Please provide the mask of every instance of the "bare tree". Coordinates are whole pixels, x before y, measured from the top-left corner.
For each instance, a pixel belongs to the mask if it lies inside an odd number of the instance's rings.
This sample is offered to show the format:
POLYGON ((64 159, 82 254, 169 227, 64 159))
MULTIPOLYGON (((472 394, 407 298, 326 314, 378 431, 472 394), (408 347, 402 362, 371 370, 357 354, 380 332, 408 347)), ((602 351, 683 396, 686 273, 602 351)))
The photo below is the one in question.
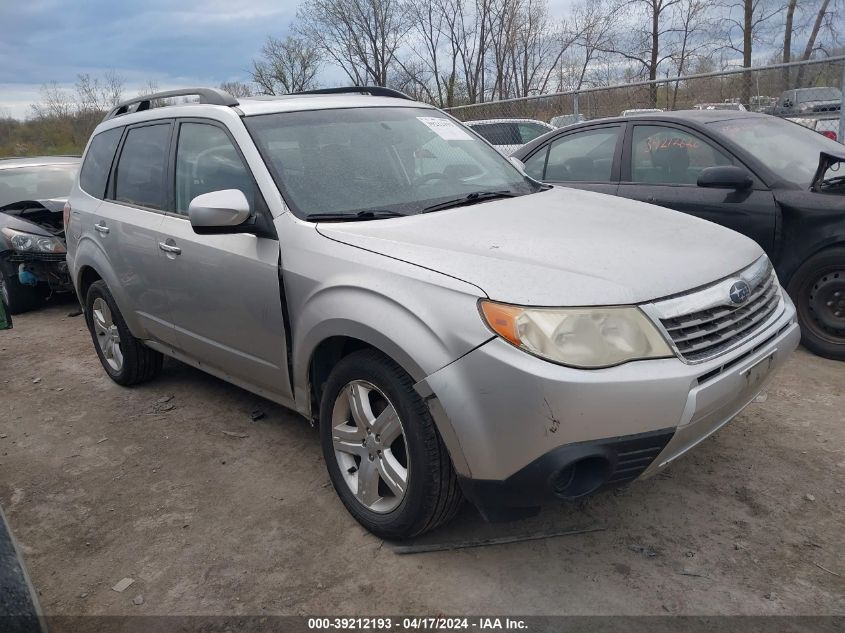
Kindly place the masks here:
POLYGON ((105 72, 101 79, 86 73, 77 75, 77 80, 75 84, 76 100, 75 104, 77 109, 82 112, 101 113, 118 104, 122 99, 124 87, 124 78, 112 70, 105 72))
POLYGON ((138 90, 137 97, 143 97, 151 95, 159 91, 159 85, 157 79, 147 79, 143 86, 138 90))
POLYGON ((45 118, 62 119, 67 118, 75 113, 76 107, 74 103, 73 96, 69 91, 63 88, 55 81, 51 81, 41 86, 41 102, 32 105, 33 114, 39 118, 45 118))
MULTIPOLYGON (((397 62, 401 69, 397 76, 396 87, 406 92, 421 93, 425 98, 441 107, 445 106, 444 92, 447 92, 450 81, 454 81, 454 73, 441 79, 441 66, 444 62, 445 32, 445 7, 443 2, 435 1, 425 3, 409 1, 405 6, 410 22, 412 59, 405 61, 398 58, 397 62)), ((457 63, 453 57, 452 64, 453 71, 457 63)))
POLYGON ((235 80, 236 81, 226 81, 219 84, 219 89, 237 98, 246 97, 250 97, 254 95, 255 91, 252 85, 247 83, 235 80))
POLYGON ((673 87, 669 104, 672 109, 676 108, 680 83, 677 79, 687 73, 692 61, 698 58, 709 48, 710 44, 707 34, 710 26, 710 9, 712 5, 706 0, 682 0, 675 8, 675 36, 677 41, 672 54, 676 80, 673 87))
MULTIPOLYGON (((782 59, 783 63, 788 63, 791 61, 792 47, 792 40, 794 29, 794 17, 797 4, 797 0, 788 0, 784 29, 783 48, 783 52, 782 59)), ((788 66, 782 69, 783 83, 782 89, 786 90, 790 88, 790 70, 788 66)))
POLYGON ((605 0, 583 0, 572 9, 571 26, 575 36, 574 43, 575 50, 581 50, 578 66, 578 73, 573 88, 579 90, 583 87, 588 71, 598 55, 610 48, 609 38, 612 31, 612 26, 617 13, 618 7, 610 4, 605 0))
MULTIPOLYGON (((830 4, 830 0, 822 0, 816 15, 811 32, 806 43, 804 52, 802 56, 802 60, 809 60, 816 49, 816 42, 824 20, 827 15, 830 4)), ((805 72, 805 66, 801 65, 798 69, 796 80, 796 86, 802 86, 805 72)))
POLYGON ((532 93, 538 94, 546 91, 554 71, 560 60, 576 38, 567 29, 565 23, 553 23, 549 16, 547 0, 518 0, 514 29, 511 42, 510 61, 512 68, 513 94, 525 97, 532 93))
POLYGON ((290 35, 283 39, 268 37, 261 50, 261 58, 253 61, 252 77, 262 93, 271 95, 297 92, 312 89, 317 86, 317 77, 322 65, 322 55, 318 45, 306 38, 290 35))
POLYGON ((301 35, 321 48, 329 58, 341 68, 352 82, 359 85, 369 83, 385 87, 396 59, 396 54, 409 27, 409 21, 400 0, 305 0, 298 12, 299 23, 297 28, 301 35))
MULTIPOLYGON (((645 77, 652 81, 657 79, 659 70, 664 61, 672 58, 674 51, 667 47, 666 36, 675 33, 673 9, 682 0, 623 0, 617 7, 617 14, 630 16, 628 20, 621 21, 617 30, 605 51, 619 56, 632 63, 637 77, 645 77)), ((649 100, 652 107, 657 105, 657 87, 654 83, 649 90, 649 100)))
MULTIPOLYGON (((752 56, 755 43, 763 41, 767 36, 772 19, 787 7, 779 0, 728 0, 721 8, 724 14, 723 22, 726 41, 726 47, 743 55, 742 68, 752 68, 752 56)), ((751 89, 751 73, 746 73, 743 77, 741 92, 741 101, 746 104, 750 103, 751 89)))

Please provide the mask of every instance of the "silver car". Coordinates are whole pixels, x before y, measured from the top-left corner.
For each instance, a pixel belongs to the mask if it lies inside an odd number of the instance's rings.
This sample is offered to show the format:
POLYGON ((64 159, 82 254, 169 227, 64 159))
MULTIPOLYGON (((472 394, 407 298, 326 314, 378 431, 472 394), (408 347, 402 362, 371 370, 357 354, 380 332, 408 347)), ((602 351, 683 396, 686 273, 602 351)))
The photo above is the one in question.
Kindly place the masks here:
POLYGON ((589 192, 549 187, 536 182, 447 114, 384 89, 351 88, 265 99, 237 99, 213 89, 192 90, 199 103, 166 105, 186 91, 156 94, 119 105, 95 130, 69 202, 68 261, 98 355, 107 374, 122 386, 149 380, 158 373, 166 354, 299 412, 318 426, 328 471, 342 503, 363 526, 386 539, 415 536, 448 521, 467 497, 490 519, 530 513, 547 501, 572 499, 653 474, 724 425, 752 400, 799 342, 795 311, 759 245, 729 229, 654 206, 589 192))

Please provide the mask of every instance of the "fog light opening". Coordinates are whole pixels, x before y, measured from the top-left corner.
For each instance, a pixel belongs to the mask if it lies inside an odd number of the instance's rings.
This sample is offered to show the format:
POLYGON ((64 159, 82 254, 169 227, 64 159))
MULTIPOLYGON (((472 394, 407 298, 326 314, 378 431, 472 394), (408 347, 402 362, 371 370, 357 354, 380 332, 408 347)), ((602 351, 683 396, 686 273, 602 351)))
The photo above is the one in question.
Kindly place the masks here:
POLYGON ((565 500, 574 500, 594 492, 606 482, 611 475, 612 469, 610 462, 606 457, 599 455, 593 455, 578 460, 568 465, 558 472, 553 481, 553 492, 559 498, 565 500))

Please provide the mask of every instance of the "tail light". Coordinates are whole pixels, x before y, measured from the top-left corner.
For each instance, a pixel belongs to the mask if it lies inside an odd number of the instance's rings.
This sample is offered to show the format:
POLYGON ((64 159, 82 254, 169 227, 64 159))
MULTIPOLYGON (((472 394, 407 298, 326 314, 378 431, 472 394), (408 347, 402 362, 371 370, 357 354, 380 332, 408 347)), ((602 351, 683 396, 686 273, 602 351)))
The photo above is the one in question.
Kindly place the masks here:
POLYGON ((70 218, 71 210, 71 206, 69 202, 66 202, 63 208, 63 221, 65 232, 67 232, 67 230, 70 218))
POLYGON ((836 141, 838 137, 837 138, 837 133, 833 131, 821 131, 820 133, 824 136, 834 141, 836 141))

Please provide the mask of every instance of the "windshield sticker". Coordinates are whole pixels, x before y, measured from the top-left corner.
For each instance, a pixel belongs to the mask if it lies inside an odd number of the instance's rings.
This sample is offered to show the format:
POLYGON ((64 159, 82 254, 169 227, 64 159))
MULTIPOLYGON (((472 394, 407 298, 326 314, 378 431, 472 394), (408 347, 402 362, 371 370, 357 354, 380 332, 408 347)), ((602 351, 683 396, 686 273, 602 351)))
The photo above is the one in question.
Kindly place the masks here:
POLYGON ((457 125, 448 119, 435 117, 417 117, 417 119, 433 131, 440 137, 445 140, 472 140, 471 136, 457 125))

